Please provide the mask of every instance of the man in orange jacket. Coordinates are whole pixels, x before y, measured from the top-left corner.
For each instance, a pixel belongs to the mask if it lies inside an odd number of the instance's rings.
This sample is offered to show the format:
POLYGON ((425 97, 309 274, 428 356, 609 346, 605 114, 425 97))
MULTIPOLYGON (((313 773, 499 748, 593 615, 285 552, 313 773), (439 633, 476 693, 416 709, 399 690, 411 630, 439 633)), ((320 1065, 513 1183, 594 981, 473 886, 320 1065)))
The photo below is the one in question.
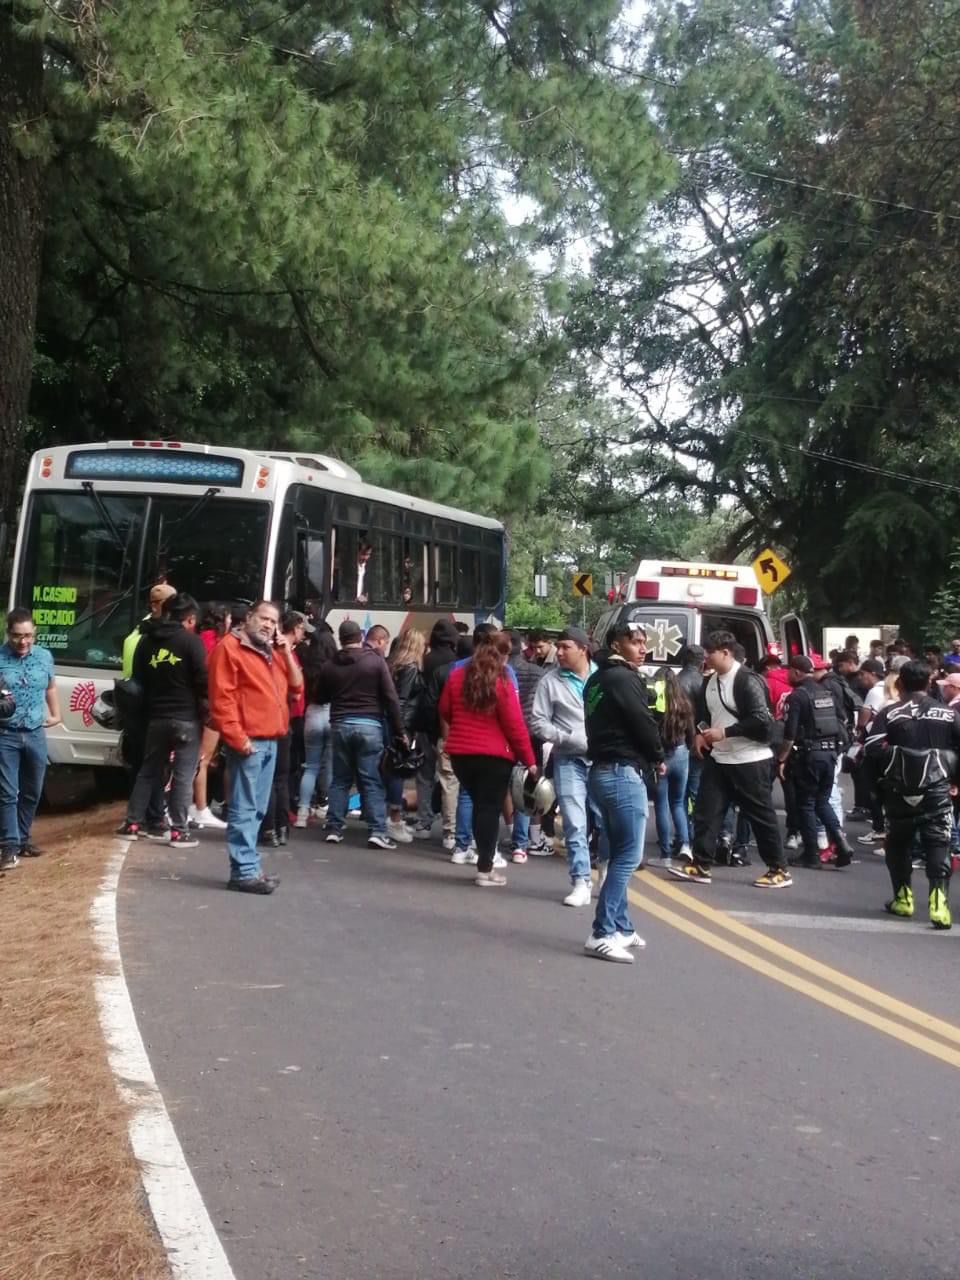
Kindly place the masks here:
POLYGON ((279 608, 270 601, 260 600, 250 609, 242 626, 228 636, 214 649, 209 662, 210 715, 222 736, 229 781, 229 798, 226 839, 232 868, 228 888, 257 895, 271 894, 280 882, 277 877, 263 875, 257 848, 257 836, 269 801, 277 753, 277 740, 286 736, 289 726, 289 696, 302 688, 302 672, 294 658, 288 639, 279 629, 279 608))

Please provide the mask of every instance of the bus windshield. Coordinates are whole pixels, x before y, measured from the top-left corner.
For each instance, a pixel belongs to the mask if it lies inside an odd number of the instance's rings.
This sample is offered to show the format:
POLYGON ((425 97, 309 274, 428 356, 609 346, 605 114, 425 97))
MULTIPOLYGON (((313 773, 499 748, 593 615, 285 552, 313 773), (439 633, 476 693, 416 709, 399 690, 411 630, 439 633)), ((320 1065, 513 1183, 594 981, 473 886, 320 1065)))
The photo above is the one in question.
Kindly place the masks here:
POLYGON ((84 492, 35 491, 30 499, 22 562, 15 592, 15 602, 32 608, 39 643, 50 648, 60 663, 107 668, 120 668, 123 641, 143 614, 148 587, 161 576, 201 601, 253 601, 262 590, 270 505, 265 501, 213 498, 200 505, 204 495, 154 498, 97 491, 92 485, 84 492))

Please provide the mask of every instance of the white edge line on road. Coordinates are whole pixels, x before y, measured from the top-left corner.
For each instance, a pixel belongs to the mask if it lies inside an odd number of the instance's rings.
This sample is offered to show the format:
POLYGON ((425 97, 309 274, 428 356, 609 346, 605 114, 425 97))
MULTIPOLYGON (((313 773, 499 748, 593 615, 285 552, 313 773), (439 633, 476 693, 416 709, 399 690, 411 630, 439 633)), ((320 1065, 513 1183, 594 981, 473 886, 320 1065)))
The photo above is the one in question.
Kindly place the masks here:
POLYGON ((140 1166, 143 1186, 175 1280, 235 1280, 234 1274, 191 1172, 156 1082, 140 1032, 123 971, 117 925, 117 888, 129 842, 117 840, 104 878, 90 910, 102 971, 94 980, 100 1021, 107 1045, 109 1060, 121 1098, 129 1106, 129 1134, 133 1152, 140 1166))

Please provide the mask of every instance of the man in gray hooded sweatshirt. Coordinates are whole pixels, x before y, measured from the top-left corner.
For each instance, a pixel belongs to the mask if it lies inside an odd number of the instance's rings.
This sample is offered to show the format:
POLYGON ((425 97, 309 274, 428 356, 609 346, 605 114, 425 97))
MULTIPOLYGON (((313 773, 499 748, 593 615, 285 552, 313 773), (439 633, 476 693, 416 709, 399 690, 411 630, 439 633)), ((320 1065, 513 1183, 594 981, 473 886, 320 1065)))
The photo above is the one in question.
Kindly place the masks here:
POLYGON ((599 814, 588 799, 587 784, 590 763, 588 758, 584 714, 583 691, 588 677, 597 669, 591 660, 588 636, 579 627, 571 626, 563 631, 556 642, 556 666, 547 669, 537 688, 530 720, 531 732, 542 740, 553 744, 553 781, 562 818, 572 889, 563 902, 570 906, 589 906, 591 902, 591 885, 588 837, 588 810, 598 826, 599 814))

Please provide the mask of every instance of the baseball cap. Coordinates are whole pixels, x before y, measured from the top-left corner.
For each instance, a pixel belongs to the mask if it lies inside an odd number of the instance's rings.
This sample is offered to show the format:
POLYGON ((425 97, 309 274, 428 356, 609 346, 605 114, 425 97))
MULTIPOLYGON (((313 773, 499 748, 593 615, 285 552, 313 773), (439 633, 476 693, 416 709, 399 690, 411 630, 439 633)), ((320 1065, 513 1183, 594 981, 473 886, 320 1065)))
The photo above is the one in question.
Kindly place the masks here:
POLYGON ((582 628, 575 626, 568 626, 558 635, 558 640, 562 640, 571 641, 582 648, 589 648, 589 639, 586 633, 582 628))
POLYGON ((816 671, 829 669, 831 665, 822 655, 815 651, 810 650, 809 657, 812 664, 812 670, 816 671))
POLYGON ((789 667, 793 670, 808 675, 814 671, 814 664, 811 657, 801 654, 794 654, 789 661, 789 667))
POLYGON ((357 622, 350 620, 345 620, 339 625, 338 632, 339 641, 341 645, 354 644, 358 642, 362 639, 363 633, 360 626, 357 622))
POLYGON ((294 610, 288 612, 284 617, 283 622, 284 630, 291 630, 298 625, 303 626, 305 633, 309 635, 314 633, 316 629, 313 623, 309 620, 305 614, 299 611, 294 610))

